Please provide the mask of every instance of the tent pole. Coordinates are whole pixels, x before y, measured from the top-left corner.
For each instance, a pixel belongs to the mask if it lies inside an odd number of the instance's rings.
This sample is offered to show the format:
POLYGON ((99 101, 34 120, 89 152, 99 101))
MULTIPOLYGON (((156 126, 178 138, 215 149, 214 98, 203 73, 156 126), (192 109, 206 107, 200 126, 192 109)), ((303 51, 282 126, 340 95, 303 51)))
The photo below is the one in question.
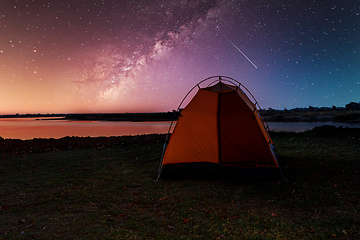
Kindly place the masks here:
POLYGON ((158 171, 158 175, 156 181, 154 182, 159 182, 159 179, 161 175, 162 170, 162 166, 164 154, 166 149, 168 138, 168 137, 167 135, 164 146, 163 147, 162 155, 158 171))
POLYGON ((279 163, 275 154, 274 147, 272 143, 270 143, 270 147, 271 151, 272 152, 274 157, 279 169, 281 177, 282 178, 284 183, 286 183, 286 180, 284 176, 280 165, 279 164, 279 163))
POLYGON ((167 145, 169 141, 169 139, 171 128, 175 119, 177 114, 179 114, 180 117, 180 107, 179 105, 178 111, 175 111, 172 122, 171 123, 169 127, 168 132, 166 136, 165 142, 163 148, 161 159, 158 172, 157 180, 154 182, 159 182, 159 179, 161 175, 162 170, 162 166, 163 160, 165 153, 167 145))

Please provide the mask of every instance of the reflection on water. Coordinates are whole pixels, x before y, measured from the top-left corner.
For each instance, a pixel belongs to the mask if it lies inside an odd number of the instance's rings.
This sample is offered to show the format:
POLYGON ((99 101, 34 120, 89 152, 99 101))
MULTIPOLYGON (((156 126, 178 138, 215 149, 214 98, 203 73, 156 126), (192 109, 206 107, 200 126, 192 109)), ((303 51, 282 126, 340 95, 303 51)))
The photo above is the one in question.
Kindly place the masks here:
POLYGON ((107 136, 137 135, 142 134, 163 133, 167 133, 170 123, 166 121, 162 122, 126 122, 104 121, 79 121, 57 120, 37 120, 34 118, 21 118, 5 119, 0 119, 0 136, 4 138, 24 139, 41 138, 60 138, 68 136, 92 137, 107 136))
MULTIPOLYGON (((57 120, 36 120, 36 118, 0 118, 0 136, 4 138, 24 139, 41 138, 60 138, 68 136, 92 137, 107 136, 118 136, 129 135, 150 134, 155 133, 160 134, 167 133, 170 125, 170 121, 156 122, 127 122, 105 121, 79 121, 57 120)), ((347 127, 355 127, 360 128, 360 124, 351 124, 332 122, 268 122, 269 128, 272 131, 290 131, 299 132, 309 130, 317 126, 328 125, 347 127)))

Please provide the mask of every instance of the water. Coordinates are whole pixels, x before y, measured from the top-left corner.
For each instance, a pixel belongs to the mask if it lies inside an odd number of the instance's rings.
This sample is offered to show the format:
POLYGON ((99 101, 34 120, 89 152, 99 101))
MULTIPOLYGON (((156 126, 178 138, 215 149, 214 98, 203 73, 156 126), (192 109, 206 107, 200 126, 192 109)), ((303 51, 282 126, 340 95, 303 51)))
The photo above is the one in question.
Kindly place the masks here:
POLYGON ((0 136, 4 138, 22 139, 45 138, 60 138, 68 136, 92 137, 107 136, 105 137, 114 136, 133 135, 159 133, 167 133, 169 128, 170 122, 166 121, 162 122, 127 122, 105 121, 80 121, 58 120, 36 120, 36 118, 0 118, 0 136))
MULTIPOLYGON (((22 139, 45 138, 60 138, 68 136, 92 137, 107 136, 118 136, 129 135, 150 134, 155 133, 160 134, 167 133, 170 123, 169 121, 157 122, 127 122, 105 121, 72 121, 61 119, 63 120, 36 120, 36 118, 0 118, 0 136, 4 138, 22 139)), ((347 127, 355 127, 360 128, 360 124, 351 124, 332 122, 268 122, 269 128, 272 131, 290 131, 299 132, 309 130, 317 126, 328 125, 347 127)))

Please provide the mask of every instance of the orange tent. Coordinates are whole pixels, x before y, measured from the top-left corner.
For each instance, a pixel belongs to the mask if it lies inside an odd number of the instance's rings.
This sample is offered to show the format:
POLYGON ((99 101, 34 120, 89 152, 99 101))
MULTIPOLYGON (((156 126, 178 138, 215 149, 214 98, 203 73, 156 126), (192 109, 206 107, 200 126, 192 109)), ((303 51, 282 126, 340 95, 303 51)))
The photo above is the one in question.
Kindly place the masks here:
POLYGON ((252 97, 246 88, 234 79, 226 77, 212 77, 199 82, 190 92, 197 86, 199 90, 186 107, 181 111, 176 125, 169 141, 165 143, 163 154, 158 177, 181 177, 189 175, 197 177, 206 175, 214 176, 219 175, 236 178, 265 177, 277 175, 282 176, 280 168, 273 150, 273 144, 257 108, 257 102, 253 103, 245 93, 243 89, 252 97), (213 80, 217 79, 202 89, 199 85, 206 81, 213 80))

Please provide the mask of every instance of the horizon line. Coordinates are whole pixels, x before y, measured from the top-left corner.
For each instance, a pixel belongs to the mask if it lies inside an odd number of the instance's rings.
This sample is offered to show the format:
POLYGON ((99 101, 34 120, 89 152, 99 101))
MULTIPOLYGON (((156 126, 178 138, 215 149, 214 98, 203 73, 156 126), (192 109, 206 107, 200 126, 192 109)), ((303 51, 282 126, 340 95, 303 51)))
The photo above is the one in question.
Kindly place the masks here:
MULTIPOLYGON (((96 114, 146 114, 167 113, 171 113, 176 111, 178 111, 174 109, 174 110, 163 111, 147 112, 92 112, 88 112, 62 113, 6 113, 0 114, 0 116, 42 116, 57 115, 66 116, 64 115, 79 114, 85 115, 96 114)), ((345 108, 344 106, 338 107, 339 106, 316 107, 310 106, 308 107, 302 107, 288 108, 284 107, 283 109, 279 109, 268 107, 270 108, 264 109, 260 109, 258 110, 265 111, 273 110, 280 111, 288 110, 305 109, 311 109, 309 108, 320 109, 324 108, 329 109, 333 109, 334 107, 337 109, 345 108)))

